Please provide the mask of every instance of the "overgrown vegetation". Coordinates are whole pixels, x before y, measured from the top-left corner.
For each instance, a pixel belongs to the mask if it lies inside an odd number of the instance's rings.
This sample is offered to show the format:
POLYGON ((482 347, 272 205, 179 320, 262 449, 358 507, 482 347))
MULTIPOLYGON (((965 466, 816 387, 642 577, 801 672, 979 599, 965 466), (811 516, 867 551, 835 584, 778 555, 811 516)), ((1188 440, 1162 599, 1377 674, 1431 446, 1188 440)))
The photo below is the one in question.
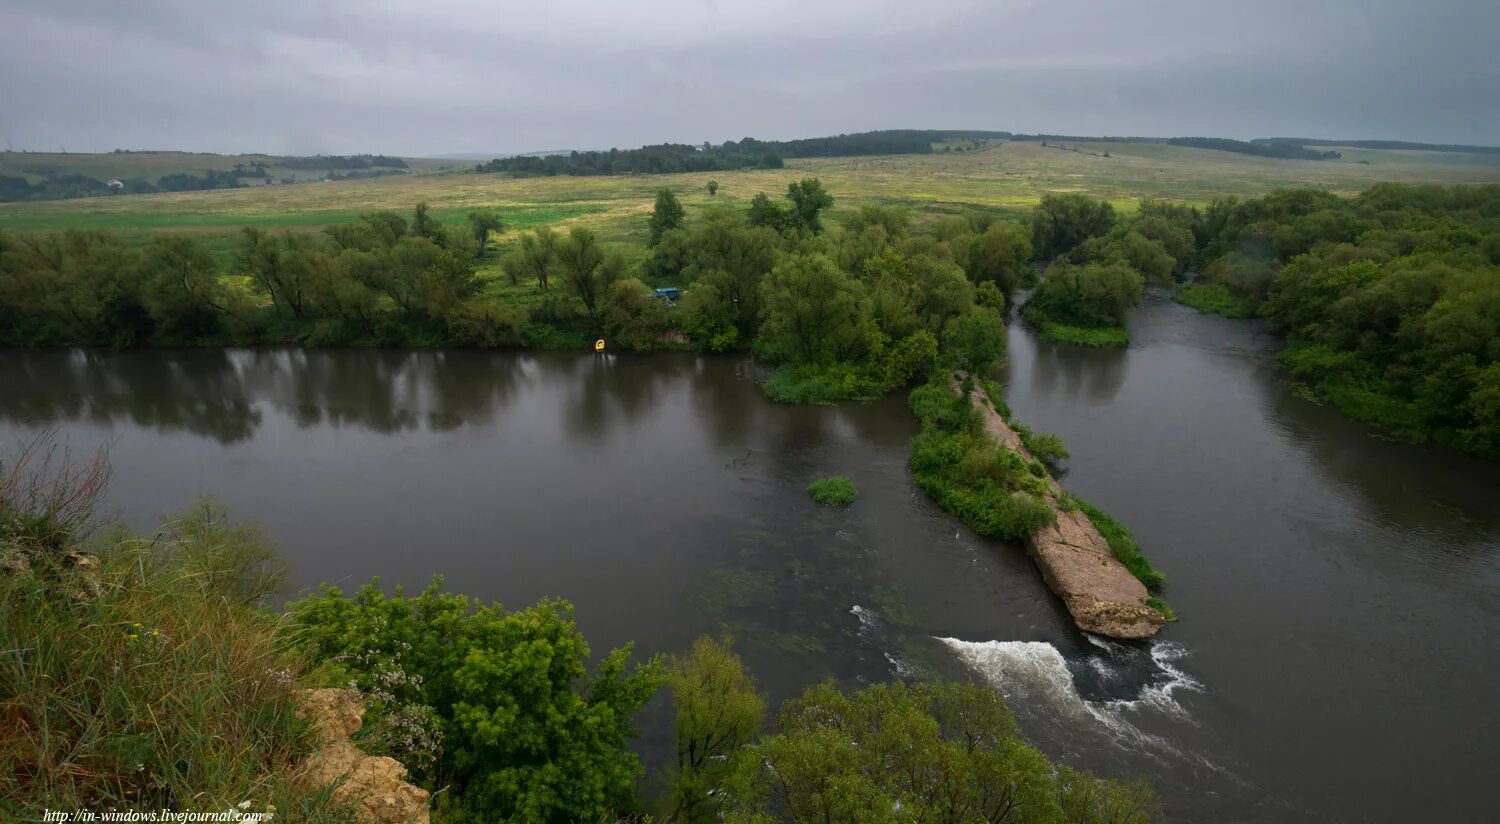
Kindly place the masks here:
POLYGON ((661 664, 655 660, 631 664, 629 647, 610 651, 588 675, 589 648, 574 623, 571 605, 551 599, 515 613, 443 591, 440 577, 417 597, 386 596, 374 582, 348 598, 333 587, 288 606, 289 636, 330 668, 321 676, 333 684, 352 683, 368 698, 371 748, 394 756, 410 768, 417 783, 439 792, 434 803, 444 822, 594 820, 635 809, 634 783, 645 771, 626 743, 636 735, 631 718, 664 681, 661 664))
POLYGON ((277 637, 275 621, 258 606, 279 586, 279 566, 255 529, 229 522, 220 508, 204 502, 147 537, 133 537, 116 528, 89 544, 77 543, 88 533, 93 506, 102 492, 103 458, 44 466, 37 459, 52 452, 43 437, 0 470, 0 639, 0 802, 0 818, 29 821, 42 810, 164 809, 221 812, 247 802, 252 810, 295 820, 352 821, 330 803, 328 789, 299 785, 293 766, 312 744, 306 724, 295 715, 295 691, 307 662, 277 637))
POLYGON ((773 732, 756 738, 764 703, 727 641, 702 640, 673 664, 672 691, 678 709, 677 740, 679 770, 671 809, 682 822, 799 822, 978 821, 1140 824, 1152 820, 1158 805, 1147 784, 1109 781, 1053 764, 1023 740, 1012 714, 992 688, 958 683, 880 684, 847 694, 832 683, 816 684, 781 709, 773 732))
POLYGON ((854 502, 857 496, 855 485, 845 476, 826 476, 816 480, 806 488, 811 497, 820 504, 831 506, 846 506, 854 502))
MULTIPOLYGON (((588 650, 565 603, 549 600, 515 613, 442 591, 440 579, 419 596, 387 595, 372 583, 350 598, 331 588, 290 605, 278 620, 263 604, 279 585, 278 564, 256 529, 234 524, 215 505, 203 504, 145 539, 116 530, 93 545, 101 556, 82 555, 70 538, 57 547, 13 528, 0 541, 0 624, 8 645, 0 654, 0 815, 27 821, 44 808, 270 813, 279 821, 353 822, 353 811, 332 804, 332 788, 307 785, 297 767, 312 745, 309 724, 297 716, 298 689, 323 684, 354 687, 368 709, 358 746, 397 759, 433 794, 435 822, 635 821, 648 808, 634 796, 642 765, 628 747, 634 715, 664 682, 672 688, 676 759, 662 796, 649 802, 669 821, 795 822, 809 820, 888 822, 892 809, 935 820, 1111 823, 1151 821, 1157 804, 1148 785, 1104 780, 1052 764, 1023 740, 1008 709, 992 688, 946 683, 876 685, 847 695, 831 683, 817 685, 783 707, 774 731, 764 731, 766 702, 728 640, 701 639, 666 665, 656 659, 631 665, 628 648, 608 653, 587 673, 588 650)), ((67 535, 81 534, 99 490, 91 470, 47 471, 14 460, 0 477, 0 509, 12 524, 45 522, 47 501, 73 501, 67 535)))
POLYGON ((984 430, 980 418, 972 407, 968 391, 956 396, 948 386, 945 374, 912 391, 909 401, 923 428, 911 445, 911 465, 916 482, 946 510, 960 518, 982 536, 1023 543, 1042 525, 1055 521, 1055 514, 1045 501, 1046 483, 1018 454, 996 443, 984 430))

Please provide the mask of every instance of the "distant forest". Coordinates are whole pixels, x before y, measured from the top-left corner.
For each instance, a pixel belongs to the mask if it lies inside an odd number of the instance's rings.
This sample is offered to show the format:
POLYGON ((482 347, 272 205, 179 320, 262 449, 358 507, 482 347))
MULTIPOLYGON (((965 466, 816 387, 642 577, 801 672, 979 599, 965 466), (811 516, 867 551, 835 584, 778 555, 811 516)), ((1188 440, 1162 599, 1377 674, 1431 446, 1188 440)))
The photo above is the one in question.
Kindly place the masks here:
MULTIPOLYGON (((236 163, 232 169, 208 169, 199 174, 188 172, 176 172, 160 176, 154 180, 139 178, 120 178, 118 184, 77 173, 47 169, 34 171, 41 179, 33 182, 24 177, 0 175, 0 202, 33 201, 126 194, 195 191, 247 187, 246 178, 271 183, 273 178, 266 164, 257 162, 252 164, 236 163)), ((326 170, 328 179, 375 177, 401 173, 409 167, 402 158, 382 155, 318 156, 270 158, 275 165, 288 170, 326 170)), ((287 184, 300 182, 295 176, 283 176, 277 182, 287 184)), ((130 154, 117 149, 113 154, 130 154)))
POLYGON ((1010 132, 946 130, 881 130, 876 131, 785 141, 762 141, 750 137, 717 145, 662 144, 627 150, 592 151, 542 156, 519 156, 497 159, 476 165, 478 172, 503 172, 525 175, 571 175, 654 174, 661 173, 782 168, 784 158, 825 157, 933 153, 933 144, 956 139, 1011 139, 1010 132))

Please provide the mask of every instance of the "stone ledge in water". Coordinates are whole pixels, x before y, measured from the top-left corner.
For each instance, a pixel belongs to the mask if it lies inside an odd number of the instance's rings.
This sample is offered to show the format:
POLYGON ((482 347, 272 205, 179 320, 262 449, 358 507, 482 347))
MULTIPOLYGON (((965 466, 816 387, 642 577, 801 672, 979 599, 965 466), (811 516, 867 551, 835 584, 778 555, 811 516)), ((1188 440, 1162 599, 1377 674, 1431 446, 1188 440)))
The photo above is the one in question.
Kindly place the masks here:
MULTIPOLYGON (((1064 490, 1050 478, 1045 501, 1056 517, 1056 525, 1044 525, 1032 535, 1028 548, 1046 583, 1064 601, 1076 625, 1081 631, 1118 639, 1134 640, 1152 637, 1166 624, 1165 615, 1146 604, 1150 596, 1147 589, 1113 554, 1107 542, 1082 510, 1065 511, 1058 505, 1064 490)), ((1014 430, 990 404, 982 388, 975 386, 971 393, 971 402, 983 421, 986 432, 1000 445, 1017 453, 1029 462, 1033 459, 1014 430)), ((955 379, 951 384, 955 392, 962 395, 961 384, 955 379)))

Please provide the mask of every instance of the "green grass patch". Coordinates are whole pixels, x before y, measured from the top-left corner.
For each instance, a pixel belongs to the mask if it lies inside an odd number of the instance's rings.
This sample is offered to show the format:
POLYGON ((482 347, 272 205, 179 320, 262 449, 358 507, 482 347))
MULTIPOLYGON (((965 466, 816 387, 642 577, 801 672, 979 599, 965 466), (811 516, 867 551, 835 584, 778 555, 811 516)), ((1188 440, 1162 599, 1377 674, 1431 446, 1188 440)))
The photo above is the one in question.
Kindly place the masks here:
POLYGON ((960 518, 980 535, 1015 542, 1024 542, 1041 525, 1055 521, 1055 515, 1043 498, 1048 485, 1021 456, 995 443, 984 432, 967 396, 954 396, 942 377, 914 390, 909 399, 911 407, 922 421, 922 431, 912 442, 910 462, 916 482, 946 510, 960 518))
POLYGON ((1048 321, 1041 324, 1040 333, 1044 339, 1056 342, 1089 347, 1120 347, 1127 346, 1129 342, 1129 332, 1123 327, 1096 328, 1075 326, 1048 321))
POLYGON ((1251 302, 1234 294, 1226 287, 1221 284, 1207 283, 1190 283, 1179 286, 1175 291, 1173 297, 1176 302, 1193 308, 1202 313, 1215 314, 1230 318, 1249 318, 1259 315, 1256 306, 1251 302))
POLYGON ((814 500, 821 504, 832 506, 846 506, 854 502, 857 496, 857 491, 853 483, 845 476, 827 476, 818 479, 807 487, 807 491, 814 500))

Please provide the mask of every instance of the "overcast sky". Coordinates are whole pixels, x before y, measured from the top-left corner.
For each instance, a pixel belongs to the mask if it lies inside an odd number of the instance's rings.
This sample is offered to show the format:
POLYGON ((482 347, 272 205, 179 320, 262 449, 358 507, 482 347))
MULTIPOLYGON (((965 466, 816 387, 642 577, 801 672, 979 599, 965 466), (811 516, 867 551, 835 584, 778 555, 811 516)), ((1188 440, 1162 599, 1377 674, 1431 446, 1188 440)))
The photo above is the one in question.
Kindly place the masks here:
POLYGON ((232 152, 445 154, 639 146, 644 143, 813 136, 879 128, 968 128, 1092 135, 1358 137, 1500 145, 1500 3, 1495 0, 992 0, 667 0, 484 2, 477 0, 118 0, 0 0, 0 139, 17 148, 103 152, 119 147, 232 152))

